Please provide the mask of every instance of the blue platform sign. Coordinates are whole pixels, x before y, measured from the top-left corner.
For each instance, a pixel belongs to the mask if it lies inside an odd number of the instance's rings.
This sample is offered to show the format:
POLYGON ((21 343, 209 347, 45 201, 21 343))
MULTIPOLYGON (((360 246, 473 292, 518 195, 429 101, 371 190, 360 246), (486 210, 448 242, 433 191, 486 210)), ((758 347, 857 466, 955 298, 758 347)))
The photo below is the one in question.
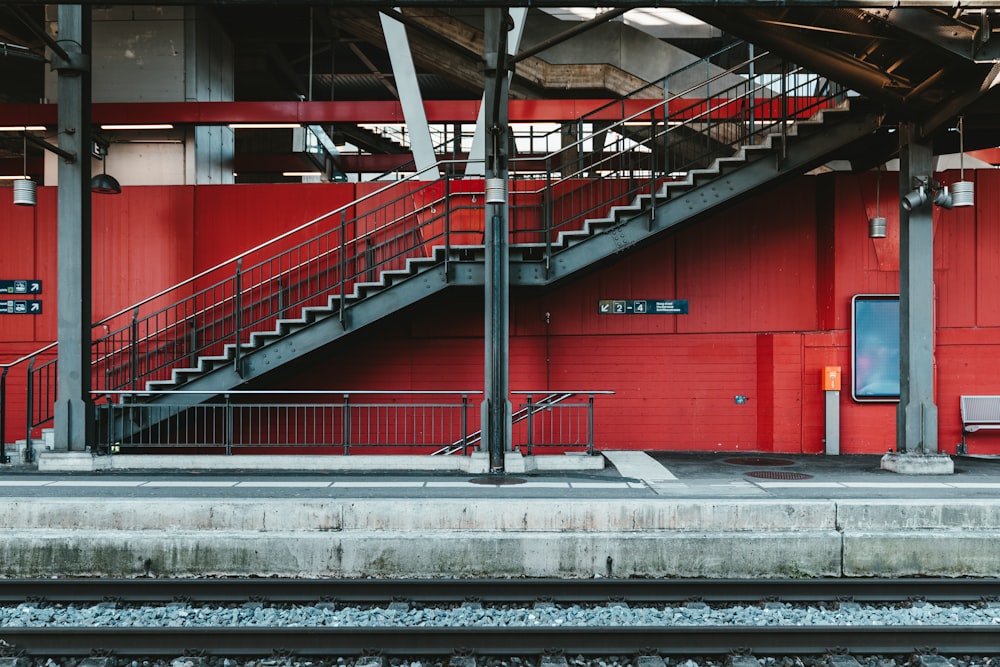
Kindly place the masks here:
POLYGON ((23 315, 38 315, 42 314, 42 300, 4 300, 0 299, 0 314, 23 315))
POLYGON ((647 314, 651 315, 674 314, 688 314, 688 300, 611 300, 599 300, 598 309, 600 314, 637 314, 642 315, 647 314))
POLYGON ((17 279, 13 280, 0 280, 0 294, 32 294, 37 295, 42 293, 42 281, 30 279, 17 279))

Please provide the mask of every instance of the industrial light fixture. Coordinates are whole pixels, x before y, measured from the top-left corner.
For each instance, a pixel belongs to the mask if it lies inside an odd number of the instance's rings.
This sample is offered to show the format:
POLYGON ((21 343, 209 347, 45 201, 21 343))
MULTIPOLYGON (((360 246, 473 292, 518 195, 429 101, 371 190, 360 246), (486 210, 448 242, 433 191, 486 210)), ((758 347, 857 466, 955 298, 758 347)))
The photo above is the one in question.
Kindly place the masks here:
POLYGON ((882 164, 879 163, 876 184, 876 201, 875 216, 868 219, 869 229, 869 238, 886 238, 886 233, 887 222, 885 217, 880 215, 880 185, 882 174, 882 164))
POLYGON ((22 133, 23 139, 23 153, 24 166, 21 178, 13 181, 13 204, 24 206, 35 206, 37 202, 37 183, 29 178, 27 167, 27 142, 26 133, 22 133))
POLYGON ((289 129, 301 127, 301 123, 231 123, 227 126, 232 129, 289 129))
POLYGON ((922 206, 928 202, 927 186, 922 184, 904 196, 901 201, 902 208, 907 211, 911 211, 915 208, 922 206))
POLYGON ((946 185, 938 183, 932 179, 915 179, 915 188, 901 199, 901 207, 909 212, 930 202, 944 209, 951 209, 955 204, 953 194, 946 185))
POLYGON ((958 123, 958 128, 960 144, 960 180, 952 184, 952 202, 954 207, 968 207, 974 205, 974 183, 970 181, 965 181, 964 176, 964 117, 960 117, 958 123))
POLYGON ((115 178, 107 174, 106 169, 106 162, 108 150, 108 145, 107 141, 99 140, 94 140, 92 147, 92 153, 102 161, 102 173, 94 176, 91 182, 91 192, 97 194, 121 194, 121 185, 115 178))
POLYGON ((485 199, 487 204, 504 204, 507 200, 507 184, 504 178, 490 178, 485 180, 485 199))

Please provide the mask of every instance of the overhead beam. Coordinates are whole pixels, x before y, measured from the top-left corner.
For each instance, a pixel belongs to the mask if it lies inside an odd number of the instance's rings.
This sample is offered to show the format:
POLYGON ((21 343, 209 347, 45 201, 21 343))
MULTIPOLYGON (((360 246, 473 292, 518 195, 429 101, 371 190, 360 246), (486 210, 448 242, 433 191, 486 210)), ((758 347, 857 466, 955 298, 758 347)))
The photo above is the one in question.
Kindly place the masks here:
MULTIPOLYGON (((1000 0, 950 0, 946 1, 926 0, 756 0, 752 2, 745 0, 670 0, 669 6, 680 9, 695 7, 753 6, 757 8, 772 7, 782 8, 795 7, 872 8, 918 7, 922 8, 963 9, 1000 8, 1000 0)), ((77 0, 67 4, 104 7, 117 5, 148 6, 269 6, 279 4, 272 0, 126 0, 115 1, 103 0, 77 0)), ((282 6, 352 7, 381 8, 400 7, 443 7, 442 0, 282 0, 282 6)), ((540 7, 566 7, 566 0, 463 0, 461 4, 444 2, 465 8, 540 7)), ((617 7, 646 8, 663 5, 652 0, 574 0, 573 6, 599 8, 617 7)), ((21 0, 20 5, 42 5, 51 4, 49 0, 21 0)))

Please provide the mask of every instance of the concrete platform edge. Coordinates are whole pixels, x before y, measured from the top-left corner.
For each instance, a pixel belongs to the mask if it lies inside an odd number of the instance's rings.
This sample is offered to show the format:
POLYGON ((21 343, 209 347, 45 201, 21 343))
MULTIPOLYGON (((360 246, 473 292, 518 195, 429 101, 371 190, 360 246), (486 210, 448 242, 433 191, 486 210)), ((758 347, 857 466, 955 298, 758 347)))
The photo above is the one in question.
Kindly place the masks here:
MULTIPOLYGON (((369 471, 408 472, 459 472, 471 474, 485 474, 489 472, 489 462, 486 453, 476 452, 469 456, 389 455, 304 456, 290 455, 199 455, 196 460, 198 470, 232 470, 360 472, 369 471)), ((43 451, 38 453, 38 472, 81 472, 142 470, 177 471, 191 470, 194 459, 190 456, 170 455, 131 455, 123 454, 99 456, 86 452, 63 452, 43 451)), ((602 455, 561 454, 524 456, 515 452, 505 454, 505 469, 507 473, 516 474, 540 471, 577 471, 602 470, 606 464, 602 455)))
POLYGON ((866 507, 864 501, 798 500, 616 499, 594 503, 586 499, 521 499, 514 503, 464 497, 401 503, 395 499, 281 499, 221 498, 119 499, 112 504, 95 497, 95 502, 81 502, 81 498, 16 500, 0 507, 0 576, 135 576, 148 559, 156 576, 267 575, 298 577, 474 577, 478 576, 547 577, 641 576, 726 578, 731 577, 1000 576, 1000 560, 995 547, 1000 537, 1000 499, 971 503, 968 517, 947 501, 902 501, 866 507), (968 527, 994 516, 976 529, 968 527))

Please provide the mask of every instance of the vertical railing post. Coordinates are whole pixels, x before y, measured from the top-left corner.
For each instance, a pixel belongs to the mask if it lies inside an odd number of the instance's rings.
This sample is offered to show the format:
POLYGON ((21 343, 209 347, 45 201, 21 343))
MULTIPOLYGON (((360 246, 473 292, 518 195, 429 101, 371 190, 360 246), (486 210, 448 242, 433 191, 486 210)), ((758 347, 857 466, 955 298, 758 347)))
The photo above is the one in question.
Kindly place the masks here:
POLYGON ((787 90, 788 64, 787 60, 782 59, 782 67, 780 95, 781 99, 781 160, 784 161, 787 154, 787 124, 788 116, 787 105, 788 101, 787 90))
POLYGON ((450 238, 451 226, 451 203, 450 190, 451 180, 447 172, 444 177, 444 204, 443 208, 444 220, 445 247, 444 266, 445 283, 450 282, 450 268, 451 246, 450 238))
MULTIPOLYGON (((650 201, 650 206, 649 215, 647 221, 647 230, 652 231, 655 219, 657 183, 658 150, 657 145, 657 126, 656 111, 654 107, 650 112, 651 131, 650 174, 650 183, 649 187, 650 201)), ((665 147, 666 138, 664 134, 664 149, 665 147)))
POLYGON ((339 276, 339 300, 338 317, 343 328, 345 320, 345 316, 344 312, 346 296, 345 295, 346 245, 345 241, 346 223, 346 210, 342 212, 340 226, 339 276))
POLYGON ((349 456, 350 450, 350 433, 351 429, 350 418, 350 409, 349 394, 345 393, 343 396, 343 417, 342 422, 343 438, 344 454, 349 456))
POLYGON ((664 129, 663 138, 663 173, 665 180, 671 171, 670 166, 670 152, 668 143, 669 139, 668 135, 670 127, 669 122, 670 113, 669 108, 669 77, 664 77, 662 86, 663 88, 663 125, 664 129))
POLYGON ((138 336, 138 308, 133 310, 132 319, 130 325, 130 381, 131 388, 134 392, 139 389, 138 381, 139 367, 138 336))
POLYGON ((591 392, 588 396, 588 454, 593 456, 594 448, 594 396, 591 392))
POLYGON ((226 456, 232 455, 233 433, 233 423, 231 397, 229 393, 224 394, 225 405, 224 409, 225 431, 225 452, 226 456))
MULTIPOLYGON (((552 193, 552 175, 551 162, 546 167, 546 183, 543 194, 542 211, 542 229, 545 239, 545 269, 547 278, 550 266, 552 247, 552 226, 554 223, 554 203, 552 193)), ((551 158, 547 158, 548 163, 551 158)))
POLYGON ((533 415, 532 394, 527 394, 527 415, 526 419, 527 423, 527 451, 528 455, 532 455, 533 445, 533 415))
POLYGON ((198 334, 198 326, 196 318, 193 316, 189 318, 190 325, 189 326, 189 351, 192 363, 197 364, 198 334))
MULTIPOLYGON (((750 137, 749 143, 752 145, 757 144, 755 130, 755 100, 754 91, 756 87, 755 60, 755 48, 752 42, 749 46, 749 65, 748 88, 745 103, 749 105, 749 127, 748 129, 750 137)), ((766 120, 763 125, 766 127, 766 120)))
POLYGON ((468 431, 467 424, 469 403, 467 394, 462 394, 462 400, 461 415, 460 419, 461 423, 461 432, 462 452, 463 456, 468 455, 468 431))
POLYGON ((0 462, 5 464, 10 462, 6 452, 6 378, 9 370, 9 366, 5 366, 0 374, 0 462))
POLYGON ((25 428, 26 432, 25 461, 29 463, 33 461, 33 452, 31 432, 32 426, 34 406, 34 381, 33 372, 36 359, 32 358, 27 369, 26 388, 27 386, 25 428))
POLYGON ((234 304, 234 336, 235 340, 234 369, 237 375, 242 377, 241 358, 241 353, 242 315, 242 258, 240 258, 237 263, 234 279, 234 304))

